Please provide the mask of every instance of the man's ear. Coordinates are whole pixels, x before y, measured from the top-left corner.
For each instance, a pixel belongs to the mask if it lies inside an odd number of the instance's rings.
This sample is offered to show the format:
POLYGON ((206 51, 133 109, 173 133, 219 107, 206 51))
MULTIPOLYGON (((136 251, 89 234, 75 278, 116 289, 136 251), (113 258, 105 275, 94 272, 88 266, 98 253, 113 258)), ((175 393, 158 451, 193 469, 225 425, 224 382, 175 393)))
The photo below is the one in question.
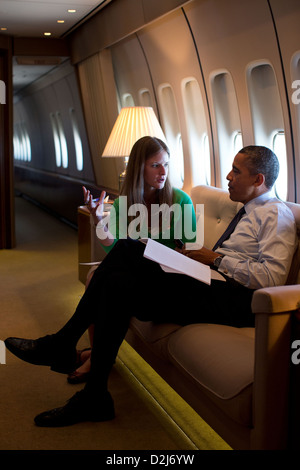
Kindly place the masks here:
POLYGON ((254 185, 258 187, 265 183, 265 177, 262 173, 258 173, 255 180, 254 185))

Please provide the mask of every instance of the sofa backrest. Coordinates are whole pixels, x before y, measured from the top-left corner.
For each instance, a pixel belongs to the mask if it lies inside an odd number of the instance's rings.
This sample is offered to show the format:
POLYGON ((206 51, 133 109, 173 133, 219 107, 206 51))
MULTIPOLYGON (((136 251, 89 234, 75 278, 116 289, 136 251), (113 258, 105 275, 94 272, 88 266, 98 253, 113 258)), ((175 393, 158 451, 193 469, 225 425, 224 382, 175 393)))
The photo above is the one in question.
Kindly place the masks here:
POLYGON ((219 188, 202 185, 192 187, 191 193, 191 197, 196 211, 196 204, 204 204, 204 243, 205 247, 211 249, 225 230, 236 213, 242 205, 241 203, 234 202, 230 200, 228 192, 219 188))
MULTIPOLYGON (((192 187, 191 193, 191 197, 196 210, 196 204, 204 204, 204 245, 208 248, 212 248, 215 243, 225 230, 231 220, 242 205, 241 203, 234 202, 230 200, 228 192, 222 189, 203 185, 192 187)), ((292 265, 287 280, 287 284, 300 284, 300 205, 295 203, 286 202, 287 206, 290 208, 294 215, 297 227, 298 241, 298 246, 293 258, 292 265)))

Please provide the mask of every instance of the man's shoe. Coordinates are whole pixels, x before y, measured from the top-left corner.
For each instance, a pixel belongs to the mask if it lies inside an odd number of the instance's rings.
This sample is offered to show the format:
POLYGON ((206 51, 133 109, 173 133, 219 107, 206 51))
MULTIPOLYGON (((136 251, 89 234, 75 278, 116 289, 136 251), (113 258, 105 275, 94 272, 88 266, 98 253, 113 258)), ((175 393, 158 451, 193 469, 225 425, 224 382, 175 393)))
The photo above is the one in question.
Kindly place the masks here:
POLYGON ((24 361, 32 364, 49 366, 54 371, 62 373, 68 373, 72 371, 76 365, 76 358, 77 356, 75 348, 69 349, 56 341, 55 335, 49 335, 35 340, 9 337, 5 341, 6 348, 17 357, 24 361))
POLYGON ((60 427, 72 425, 81 422, 88 421, 97 422, 111 420, 115 417, 114 404, 111 396, 109 392, 106 392, 103 396, 99 396, 96 401, 92 400, 84 389, 83 391, 78 392, 69 400, 65 406, 47 411, 36 416, 34 420, 36 425, 40 427, 60 427))

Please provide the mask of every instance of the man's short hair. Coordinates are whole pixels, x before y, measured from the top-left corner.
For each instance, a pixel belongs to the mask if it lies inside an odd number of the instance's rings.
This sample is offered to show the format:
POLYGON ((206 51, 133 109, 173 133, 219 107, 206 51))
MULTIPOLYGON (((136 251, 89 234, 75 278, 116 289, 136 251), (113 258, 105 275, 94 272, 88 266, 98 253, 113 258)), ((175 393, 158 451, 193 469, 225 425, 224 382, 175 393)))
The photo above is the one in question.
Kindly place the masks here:
POLYGON ((272 188, 278 176, 279 172, 279 162, 277 157, 273 151, 266 147, 262 146, 246 146, 238 152, 247 156, 246 164, 251 174, 255 174, 262 173, 265 177, 265 183, 268 189, 272 188))

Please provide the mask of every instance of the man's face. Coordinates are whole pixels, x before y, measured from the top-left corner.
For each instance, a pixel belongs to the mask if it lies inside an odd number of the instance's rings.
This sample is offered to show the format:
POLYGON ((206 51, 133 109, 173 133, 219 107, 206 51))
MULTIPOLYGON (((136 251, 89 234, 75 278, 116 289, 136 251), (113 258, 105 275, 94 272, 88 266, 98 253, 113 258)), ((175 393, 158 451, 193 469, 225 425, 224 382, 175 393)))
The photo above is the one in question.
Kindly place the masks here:
POLYGON ((232 165, 232 169, 227 176, 228 183, 228 187, 231 200, 244 203, 245 204, 255 197, 257 196, 256 190, 257 186, 258 175, 251 175, 246 165, 246 155, 239 153, 235 157, 232 165))

